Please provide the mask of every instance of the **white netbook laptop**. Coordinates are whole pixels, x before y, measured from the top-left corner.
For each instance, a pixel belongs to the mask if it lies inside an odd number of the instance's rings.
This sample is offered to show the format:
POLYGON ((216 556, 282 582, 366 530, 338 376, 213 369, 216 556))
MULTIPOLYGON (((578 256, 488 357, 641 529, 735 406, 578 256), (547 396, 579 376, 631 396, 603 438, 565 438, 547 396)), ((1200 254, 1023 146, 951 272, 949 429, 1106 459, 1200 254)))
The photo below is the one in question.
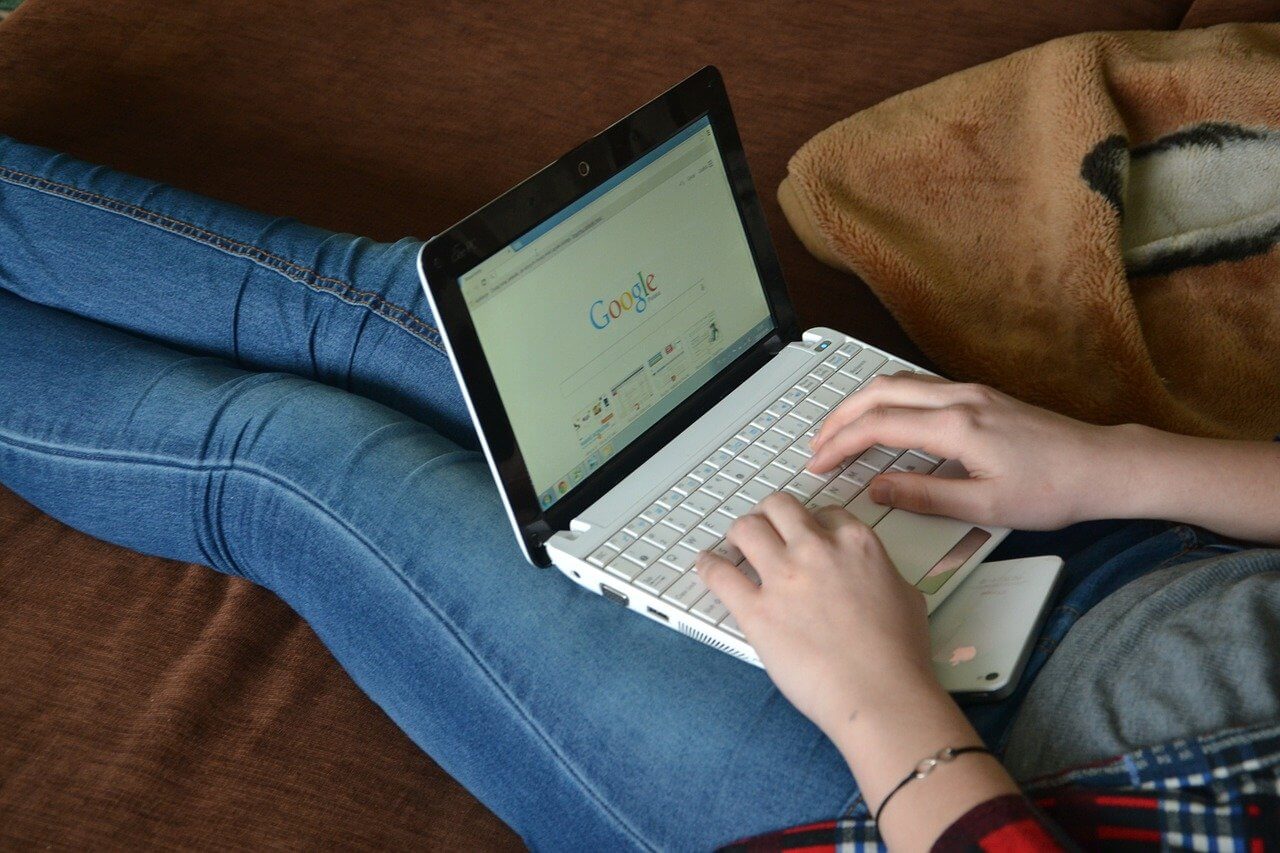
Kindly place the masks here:
POLYGON ((931 612, 1009 531, 888 509, 872 502, 865 487, 876 474, 887 469, 966 477, 960 465, 914 450, 875 446, 825 477, 805 472, 809 443, 824 415, 876 375, 921 369, 830 328, 798 329, 719 73, 709 66, 577 148, 425 245, 418 259, 422 280, 515 533, 530 563, 555 566, 575 582, 665 626, 754 664, 760 663, 731 615, 692 569, 698 550, 711 549, 735 561, 749 577, 755 571, 724 538, 733 521, 774 491, 787 491, 810 507, 839 503, 875 529, 901 574, 925 593, 931 612))

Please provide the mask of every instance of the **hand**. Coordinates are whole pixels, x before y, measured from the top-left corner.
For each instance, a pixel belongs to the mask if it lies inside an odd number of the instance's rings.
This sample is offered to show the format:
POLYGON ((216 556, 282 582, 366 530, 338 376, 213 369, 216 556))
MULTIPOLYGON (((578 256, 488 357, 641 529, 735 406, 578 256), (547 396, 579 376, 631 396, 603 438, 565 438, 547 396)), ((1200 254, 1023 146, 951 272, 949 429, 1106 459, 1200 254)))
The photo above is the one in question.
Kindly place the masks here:
POLYGON ((706 584, 732 612, 778 688, 801 711, 831 737, 871 700, 879 701, 902 687, 921 685, 940 691, 930 665, 925 598, 898 574, 872 530, 840 507, 828 507, 812 514, 787 493, 771 495, 729 529, 727 540, 740 549, 762 578, 759 588, 729 561, 708 552, 700 553, 696 568, 706 584))
POLYGON ((934 455, 959 460, 970 476, 966 479, 952 479, 920 474, 898 473, 878 475, 869 486, 871 498, 879 503, 926 514, 950 516, 970 522, 1028 529, 1053 529, 1098 516, 1096 499, 1123 473, 1128 456, 1116 453, 1118 437, 1112 428, 1094 426, 1026 404, 990 388, 917 375, 879 376, 844 401, 827 417, 811 445, 815 453, 808 466, 813 472, 824 473, 875 444, 922 449, 934 455))
MULTIPOLYGON (((915 762, 945 746, 981 743, 975 731, 932 674, 924 597, 898 574, 873 532, 841 507, 827 507, 811 514, 787 493, 772 495, 733 524, 727 537, 756 569, 762 581, 759 588, 731 562, 705 551, 698 556, 697 570, 713 593, 731 610, 779 690, 831 739, 847 760, 865 798, 875 809, 915 762)), ((981 802, 1018 789, 997 762, 983 755, 942 769, 943 785, 931 777, 900 792, 879 827, 893 849, 928 849, 950 824, 981 802)))

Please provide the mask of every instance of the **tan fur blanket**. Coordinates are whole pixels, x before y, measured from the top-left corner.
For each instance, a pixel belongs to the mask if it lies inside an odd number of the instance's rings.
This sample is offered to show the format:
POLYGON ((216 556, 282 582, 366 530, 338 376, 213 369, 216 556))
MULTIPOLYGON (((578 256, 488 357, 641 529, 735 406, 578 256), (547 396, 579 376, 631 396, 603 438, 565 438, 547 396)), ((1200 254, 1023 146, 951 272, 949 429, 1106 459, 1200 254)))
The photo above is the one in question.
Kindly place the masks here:
POLYGON ((1192 434, 1266 438, 1280 432, 1280 165, 1280 25, 1232 25, 1173 33, 1102 33, 1065 37, 937 81, 854 115, 815 136, 793 157, 778 196, 795 232, 818 258, 863 278, 923 350, 951 377, 986 382, 1031 402, 1095 422, 1139 422, 1192 434))

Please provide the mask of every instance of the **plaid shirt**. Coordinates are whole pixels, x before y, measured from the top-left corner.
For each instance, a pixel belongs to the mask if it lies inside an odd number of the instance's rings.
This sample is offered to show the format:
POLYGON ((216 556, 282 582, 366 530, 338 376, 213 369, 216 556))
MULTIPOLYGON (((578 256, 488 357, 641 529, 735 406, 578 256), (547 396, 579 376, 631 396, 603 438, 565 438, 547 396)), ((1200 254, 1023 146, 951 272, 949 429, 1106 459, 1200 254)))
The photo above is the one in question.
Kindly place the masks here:
MULTIPOLYGON (((1003 851, 1068 849, 1075 844, 1088 849, 1125 850, 1159 849, 1256 853, 1280 849, 1280 722, 1228 731, 1215 735, 1177 740, 1031 782, 1025 787, 1028 799, 1017 796, 1001 797, 979 806, 953 824, 936 843, 935 850, 1003 851)), ((798 827, 737 842, 723 849, 731 851, 789 851, 856 853, 884 849, 873 822, 868 817, 853 817, 798 827)))

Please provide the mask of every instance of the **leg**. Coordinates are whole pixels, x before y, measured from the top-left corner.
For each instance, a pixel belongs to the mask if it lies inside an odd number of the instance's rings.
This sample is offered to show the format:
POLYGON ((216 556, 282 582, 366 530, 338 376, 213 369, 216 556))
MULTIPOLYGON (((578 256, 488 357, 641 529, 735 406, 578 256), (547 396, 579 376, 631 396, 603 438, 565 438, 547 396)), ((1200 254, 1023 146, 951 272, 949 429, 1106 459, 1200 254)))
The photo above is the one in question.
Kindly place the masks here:
POLYGON ((825 819, 839 813, 854 796, 854 783, 835 748, 776 692, 765 674, 623 611, 556 574, 525 565, 516 549, 483 461, 418 422, 365 399, 293 375, 247 373, 221 360, 185 354, 0 292, 0 471, 7 485, 55 516, 107 540, 247 576, 276 591, 310 623, 353 677, 419 745, 537 847, 703 848, 796 822, 825 819))
POLYGON ((30 301, 62 309, 194 353, 217 355, 247 369, 286 371, 367 396, 430 424, 464 446, 474 444, 470 423, 416 276, 416 253, 421 243, 407 238, 391 245, 323 231, 286 219, 266 216, 0 137, 0 286, 30 301))

